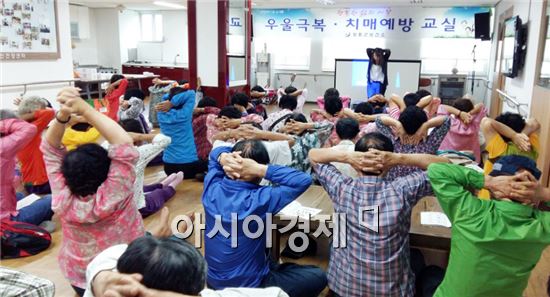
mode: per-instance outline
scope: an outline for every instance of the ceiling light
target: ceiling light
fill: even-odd
[[[158,6],[160,6],[167,7],[177,9],[186,9],[186,6],[180,4],[168,2],[160,1],[156,1],[152,3]]]
[[[319,3],[325,5],[334,5],[335,3],[335,1],[333,0],[315,0]]]

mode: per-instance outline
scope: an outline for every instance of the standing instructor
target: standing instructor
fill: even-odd
[[[379,94],[384,95],[388,84],[387,71],[387,62],[392,52],[388,49],[374,48],[367,48],[366,52],[369,58],[369,61],[367,77],[367,97],[370,98],[375,95]]]

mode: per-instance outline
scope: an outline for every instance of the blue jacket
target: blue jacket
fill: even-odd
[[[311,183],[310,175],[290,168],[281,166],[269,165],[265,178],[277,186],[261,186],[251,183],[233,180],[227,177],[218,161],[220,154],[231,151],[230,147],[218,147],[211,152],[209,160],[209,170],[204,182],[204,189],[202,200],[205,212],[205,257],[208,264],[207,283],[215,289],[223,289],[229,287],[259,287],[262,281],[269,271],[269,259],[266,254],[266,214],[270,212],[274,215],[308,189]],[[258,215],[264,223],[263,231],[257,239],[249,239],[244,233],[242,227],[243,221],[249,215]],[[221,215],[222,228],[230,234],[228,238],[219,233],[210,238],[206,235],[215,227],[215,215]],[[231,248],[231,213],[236,213],[238,217],[237,224],[237,248]],[[251,232],[258,230],[258,224],[253,221],[248,225]]]
[[[163,161],[167,163],[183,164],[197,161],[198,157],[194,140],[192,125],[192,116],[195,103],[195,91],[188,90],[173,97],[171,101],[174,107],[167,112],[159,112],[157,115],[162,134],[171,137],[172,141],[170,145],[164,150]],[[163,101],[168,100],[168,94],[163,97]]]

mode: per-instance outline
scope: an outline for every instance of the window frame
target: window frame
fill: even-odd
[[[149,12],[141,12],[139,13],[140,33],[140,38],[139,42],[154,43],[161,43],[165,42],[164,31],[164,18],[162,13],[151,11],[147,11]],[[151,15],[151,25],[152,39],[150,40],[144,39],[143,34],[143,16],[145,15]],[[159,33],[156,25],[156,18],[160,16],[161,23],[162,25]],[[160,39],[156,38],[158,34],[160,34]]]

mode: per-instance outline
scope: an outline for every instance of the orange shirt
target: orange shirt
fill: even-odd
[[[110,94],[105,96],[105,100],[107,101],[108,109],[107,117],[108,116],[113,120],[118,122],[118,112],[120,101],[119,103],[119,98],[123,95],[124,95],[128,86],[128,80],[126,79],[122,79],[120,83],[114,91]]]
[[[42,134],[48,125],[55,116],[54,110],[50,109],[36,110],[34,114],[34,120],[30,123],[37,127],[37,133],[29,143],[18,152],[17,157],[21,163],[22,180],[24,184],[41,185],[47,183],[48,179],[43,158],[43,154],[39,148],[42,141]]]

